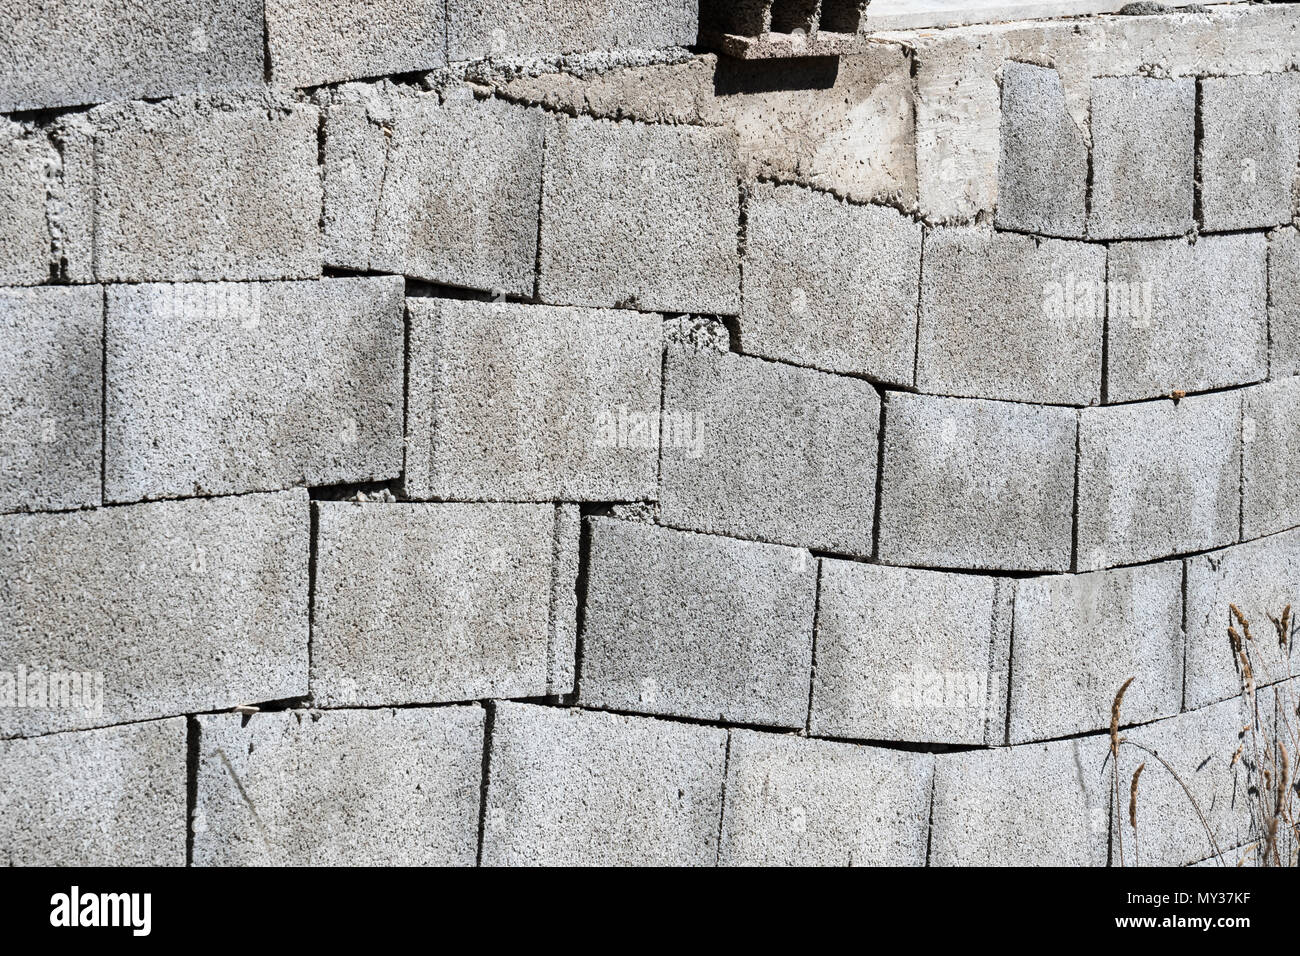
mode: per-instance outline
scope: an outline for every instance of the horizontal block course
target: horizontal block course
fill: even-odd
[[[548,56],[598,50],[626,48],[649,50],[696,44],[698,30],[698,4],[681,0],[652,0],[630,4],[617,0],[520,0],[507,4],[484,0],[448,0],[448,51],[452,61],[479,59],[486,56]]]

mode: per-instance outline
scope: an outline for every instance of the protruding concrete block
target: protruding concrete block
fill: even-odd
[[[426,703],[570,693],[573,680],[558,684],[554,672],[560,662],[549,617],[556,574],[556,507],[549,505],[475,504],[367,504],[320,502],[318,508],[311,678],[313,699],[325,706]]]
[[[656,315],[441,299],[408,299],[410,330],[405,486],[411,496],[467,500],[628,501],[654,498],[658,463],[658,416],[661,404],[662,320]]]
[[[735,729],[731,734],[719,864],[733,866],[921,866],[925,865],[934,759],[931,755]]]
[[[402,468],[404,328],[404,285],[399,277],[273,283],[116,286],[108,289],[105,496],[110,501],[279,489],[297,484],[322,485],[396,478]]]
[[[806,551],[683,532],[630,522],[596,518],[591,525],[579,701],[586,706],[781,727],[803,727],[807,716],[817,564]]]
[[[49,279],[52,241],[47,215],[47,168],[53,161],[53,149],[41,138],[24,135],[20,127],[0,119],[0,285],[36,285]]]
[[[1300,274],[1300,233],[1293,227],[1284,227],[1269,233],[1268,258],[1268,313],[1270,349],[1269,362],[1270,377],[1277,378],[1300,374],[1300,283],[1295,280]]]
[[[519,0],[506,4],[485,0],[448,0],[448,54],[451,61],[474,60],[490,56],[520,56],[541,57],[582,52],[626,48],[646,50],[692,46],[698,41],[698,3],[681,0],[652,0],[628,4],[619,0]]]
[[[998,580],[972,575],[886,567],[824,559],[821,565],[814,675],[809,730],[815,735],[828,737],[976,745],[1002,742],[1006,723],[993,721],[992,702],[1006,700],[1006,642],[997,631],[1010,628],[1007,617],[999,614]]]
[[[725,353],[670,349],[665,366],[665,395],[661,431],[662,453],[660,493],[662,522],[674,527],[871,557],[881,401],[867,382]]]
[[[1016,589],[1010,677],[1010,744],[1108,729],[1114,696],[1129,677],[1135,678],[1124,699],[1124,723],[1145,722],[1180,712],[1183,691],[1182,566],[1178,561],[1089,574],[1050,576],[1020,580]]]
[[[991,570],[1060,571],[1070,568],[1077,414],[1073,409],[890,393],[886,395],[883,475],[878,540],[879,557],[889,564]]]
[[[56,734],[31,739],[0,741],[0,775],[7,783],[0,791],[0,839],[10,866],[184,866],[186,861],[186,726],[183,718],[81,732]]]
[[[723,729],[583,711],[574,711],[504,702],[494,706],[482,852],[483,865],[631,865],[714,866],[717,854],[727,736]]]
[[[1240,499],[1241,393],[1236,391],[1187,398],[1177,403],[1162,401],[1082,410],[1080,417],[1076,570],[1087,571],[1218,547],[1238,540]]]
[[[1300,377],[1292,377],[1243,390],[1242,539],[1247,540],[1300,526],[1300,477],[1295,464],[1300,461]]]
[[[0,517],[0,633],[7,635],[6,660],[24,668],[27,706],[0,709],[0,737],[100,726],[302,696],[307,692],[309,513],[305,491],[159,503],[59,514]],[[81,683],[80,699],[68,699],[67,689]]]
[[[1175,391],[1193,392],[1258,381],[1268,375],[1267,242],[1262,234],[1201,237],[1193,246],[1182,240],[1115,244],[1110,246],[1107,401],[1118,402],[1165,396]]]
[[[260,713],[246,721],[235,714],[199,717],[197,791],[194,818],[194,865],[202,866],[472,866],[476,863],[483,766],[485,714],[479,706],[424,709]]]
[[[101,468],[103,292],[99,286],[71,288],[0,289],[0,511],[72,509],[101,503]]]
[[[917,386],[922,392],[1037,403],[1085,405],[1100,401],[1107,256],[1102,246],[1016,235],[979,228],[933,230],[926,235],[919,324]]]
[[[921,224],[887,207],[849,204],[828,194],[795,186],[760,183],[754,186],[747,201],[743,307],[740,325],[741,344],[745,352],[831,371],[864,375],[889,384],[911,385],[915,369],[916,291],[921,265]]]

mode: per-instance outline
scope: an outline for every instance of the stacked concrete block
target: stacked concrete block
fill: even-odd
[[[95,239],[96,183],[95,111],[62,114],[52,120],[47,128],[50,143],[57,151],[57,160],[50,168],[50,177],[46,184],[47,214],[51,243],[47,272],[50,278],[73,283],[95,282],[94,243]]]
[[[1142,238],[1181,235],[1193,227],[1193,191],[1195,175],[1196,80],[1190,78],[1158,79],[1142,76],[1098,78],[1091,85],[1092,172],[1088,229],[1089,236],[1096,239]]]
[[[1284,227],[1270,233],[1268,249],[1268,311],[1270,351],[1269,360],[1270,377],[1277,378],[1300,374],[1300,283],[1294,280],[1300,273],[1300,233],[1294,227]]]
[[[978,228],[933,230],[926,235],[921,293],[916,385],[920,391],[958,396],[1073,405],[1095,404],[1100,400],[1107,253],[1098,245],[1022,236]]]
[[[747,197],[743,303],[740,330],[744,352],[835,372],[863,375],[888,384],[912,385],[915,363],[916,293],[921,263],[921,225],[887,207],[852,205],[829,194],[795,186],[758,183]]]
[[[367,504],[318,502],[311,675],[312,698],[324,706],[428,703],[571,693],[572,664],[563,683],[556,679],[561,660],[573,658],[573,644],[552,627],[551,606],[560,571],[556,566],[556,507],[549,505],[475,504]]]
[[[716,863],[728,734],[722,729],[615,715],[504,703],[494,706],[481,858],[482,865],[644,865],[711,866]]]
[[[1107,401],[1119,402],[1164,396],[1176,391],[1193,392],[1258,381],[1268,376],[1267,239],[1260,233],[1202,237],[1193,245],[1181,239],[1151,242],[1119,243],[1110,247],[1107,385]]]
[[[665,387],[661,428],[660,520],[671,526],[867,557],[871,556],[881,401],[867,382],[735,355],[670,349],[665,365]]]
[[[817,565],[807,551],[665,529],[637,523],[595,518],[591,524],[579,700],[584,706],[801,729],[807,717]]]
[[[548,135],[543,189],[539,285],[541,300],[552,304],[632,307],[647,310],[737,315],[740,304],[738,159],[734,134],[722,130],[576,118],[559,121]]]
[[[76,733],[56,734],[31,739],[0,741],[0,774],[7,783],[0,793],[0,840],[10,866],[184,866],[186,862],[186,720],[178,718]]]
[[[1294,464],[1300,459],[1300,378],[1293,377],[1246,389],[1243,396],[1242,517],[1242,539],[1247,540],[1300,526],[1300,477]]]
[[[1110,779],[1104,768],[1110,741],[1102,736],[998,749],[937,755],[932,820],[930,866],[1104,866],[1107,861]]]
[[[197,784],[194,817],[193,863],[200,866],[472,866],[476,863],[483,765],[485,714],[478,706],[428,709],[265,713],[246,721],[234,714],[199,717]]]
[[[101,502],[101,462],[103,291],[97,286],[77,288],[0,289],[0,511],[69,509],[97,505]]]
[[[448,56],[452,61],[473,60],[491,56],[542,57],[596,50],[630,49],[651,50],[695,45],[699,21],[698,3],[687,0],[655,0],[633,4],[612,0],[526,0],[505,4],[489,0],[448,0]]]
[[[926,859],[934,759],[931,755],[735,729],[730,740],[719,863],[728,866],[924,866]]]
[[[1088,574],[1039,577],[1017,582],[1010,676],[1010,744],[1108,729],[1114,696],[1129,677],[1135,678],[1124,699],[1124,723],[1140,723],[1178,713],[1182,705],[1184,640],[1182,630],[1182,562],[1169,562]]]
[[[1080,417],[1076,570],[1088,571],[1215,548],[1238,540],[1240,500],[1241,392],[1233,391],[1188,398],[1178,402],[1160,401],[1082,410]]]
[[[630,501],[654,498],[658,464],[658,416],[661,402],[662,322],[660,317],[627,311],[613,312],[441,299],[410,299],[407,304],[410,326],[405,490],[414,497],[460,500],[571,501]]]
[[[0,710],[0,737],[91,727],[303,696],[307,689],[307,617],[309,517],[306,492],[155,503],[74,513],[0,517],[0,633],[7,634],[7,659],[25,668],[28,706]],[[82,691],[79,700],[64,700],[78,680]]]
[[[1011,589],[988,577],[823,560],[821,564],[814,673],[809,730],[813,735],[842,738],[979,745],[1002,742],[1004,719],[995,720],[993,701],[1005,701],[1010,614],[1005,613]]]
[[[1077,413],[1073,409],[890,393],[886,400],[878,549],[880,559],[888,564],[990,570],[1063,571],[1070,567]]]
[[[0,285],[34,285],[48,280],[52,238],[47,217],[47,171],[52,159],[52,150],[43,138],[24,135],[19,126],[0,119]]]

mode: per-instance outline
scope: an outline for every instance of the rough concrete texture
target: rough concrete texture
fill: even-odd
[[[1076,17],[1094,14],[1124,11],[1125,16],[1144,16],[1169,12],[1181,7],[1204,7],[1233,0],[1169,0],[1165,2],[1133,2],[1129,0],[873,0],[865,11],[861,24],[863,31],[894,29],[906,27],[947,27],[1001,20]]]
[[[1300,284],[1294,280],[1300,273],[1300,233],[1294,227],[1285,227],[1269,233],[1268,270],[1268,314],[1270,351],[1269,360],[1270,376],[1275,378],[1300,374]]]
[[[934,758],[930,755],[734,729],[731,733],[719,864],[730,866],[921,866],[925,865]]]
[[[628,311],[616,312],[441,299],[409,299],[410,332],[405,486],[411,496],[469,500],[627,501],[653,498],[657,478],[658,434],[651,422],[661,403],[662,325],[660,317]]]
[[[476,863],[486,716],[478,706],[424,709],[265,713],[244,721],[240,716],[223,714],[199,717],[197,792],[194,814],[194,866],[472,866]]]
[[[73,513],[0,517],[0,633],[8,634],[6,659],[29,670],[28,698],[44,705],[0,709],[0,737],[98,726],[303,696],[307,689],[309,513],[305,491],[226,498],[154,503]],[[99,695],[83,693],[80,706],[50,706],[48,694],[32,697],[61,677],[85,674]]]
[[[734,135],[722,130],[578,119],[559,119],[547,134],[538,283],[541,299],[552,304],[633,307],[644,310],[737,314],[740,303],[738,162]]]
[[[583,706],[784,727],[804,727],[807,716],[817,564],[806,551],[671,530],[632,522],[592,519],[587,581],[579,701]]]
[[[1295,466],[1300,459],[1300,378],[1293,377],[1257,386],[1243,391],[1242,458],[1242,539],[1247,540],[1300,526],[1300,477]]]
[[[871,557],[881,402],[876,392],[867,382],[725,353],[669,349],[665,364],[660,491],[662,523],[692,530],[867,557]]]
[[[547,693],[553,695],[570,693],[575,689],[578,627],[578,587],[582,565],[581,552],[582,515],[577,505],[557,505],[555,509],[553,535],[553,570],[549,619],[550,627],[547,669]]]
[[[936,761],[930,859],[930,866],[1104,866],[1107,861],[1109,777],[1103,770],[1109,744],[1105,736],[1095,736],[1043,744],[1029,744],[1008,748],[937,755]]]
[[[96,190],[97,183],[94,111],[62,114],[50,122],[47,128],[50,141],[57,152],[57,163],[50,166],[46,186],[46,220],[50,230],[51,245],[47,270],[49,277],[73,283],[89,283],[95,281],[94,255]]]
[[[746,222],[743,293],[740,326],[741,347],[747,353],[830,371],[860,375],[893,385],[912,385],[915,367],[916,291],[921,265],[921,226],[896,211],[882,207],[849,204],[828,194],[796,186],[761,183],[754,185],[745,204]]]
[[[321,190],[317,159],[318,110],[311,107],[270,100],[227,101],[198,98],[104,108],[96,141],[95,265],[97,277],[104,282],[239,280],[313,277],[321,273],[319,229]]]
[[[727,737],[726,730],[657,720],[500,702],[494,708],[482,850],[482,865],[644,865],[711,866],[716,862],[724,783]]]
[[[42,138],[25,135],[21,127],[0,118],[0,285],[36,285],[49,279],[52,239],[47,218],[47,168],[53,160],[53,151]]]
[[[1098,245],[1015,235],[981,228],[932,230],[926,234],[923,260],[916,384],[920,391],[959,396],[1057,404],[1088,405],[1100,401],[1107,253]]]
[[[184,866],[186,861],[186,720],[178,718],[82,732],[50,735],[33,739],[0,741],[0,774],[7,784],[0,792],[0,840],[10,866]]]
[[[1241,393],[1236,391],[1187,398],[1179,402],[1160,401],[1082,410],[1080,414],[1076,570],[1087,571],[1220,547],[1238,540],[1240,503]]]
[[[1049,576],[1018,581],[1016,589],[1010,677],[1010,740],[1012,744],[1108,729],[1114,696],[1129,677],[1135,678],[1124,699],[1125,723],[1145,722],[1179,712],[1183,692],[1182,565],[1177,561],[1088,574]]]
[[[105,496],[109,501],[270,490],[301,484],[320,485],[396,478],[402,468],[404,328],[404,287],[400,278],[386,277],[276,283],[110,286],[106,313]]]
[[[1267,240],[1263,234],[1251,233],[1227,236],[1203,236],[1193,245],[1182,239],[1152,242],[1120,243],[1110,246],[1107,387],[1107,401],[1118,402],[1165,396],[1175,391],[1192,392],[1259,381],[1268,375]]]
[[[337,0],[327,5],[305,4],[297,0],[267,0],[265,5],[266,41],[272,82],[288,86],[301,87],[342,80],[431,69],[446,63],[445,0]]]
[[[78,288],[0,289],[0,511],[71,509],[101,504],[103,291],[97,286]]]
[[[6,65],[0,76],[0,112],[87,104],[144,97],[161,97],[201,89],[214,90],[254,87],[263,80],[263,6],[256,0],[153,0],[148,5],[134,0],[75,0],[53,4],[43,0],[18,0],[0,11],[0,62]]]
[[[992,720],[990,702],[1005,700],[1007,663],[997,631],[1009,622],[997,612],[999,582],[990,577],[888,567],[825,559],[821,563],[814,672],[809,731],[818,736],[931,743],[980,745],[1001,741],[1005,726]]]
[[[1008,62],[1002,70],[1001,126],[996,221],[1000,228],[1067,238],[1084,238],[1086,222],[1089,156],[1084,134],[1069,113],[1059,75],[1055,70],[1024,63]]]
[[[447,45],[450,60],[474,60],[490,56],[547,56],[618,48],[651,49],[696,44],[699,20],[698,3],[691,0],[655,0],[630,4],[621,0],[522,0],[506,4],[476,0],[447,0]]]
[[[890,564],[989,570],[1064,571],[1070,567],[1076,436],[1076,411],[1065,408],[887,393],[885,407],[884,454],[877,544],[880,560]]]
[[[1276,226],[1292,221],[1297,165],[1300,161],[1300,86],[1294,73],[1259,76],[1207,77],[1200,81],[1199,114],[1199,177],[1202,227],[1214,231]]]
[[[556,514],[552,505],[474,504],[369,504],[318,502],[311,672],[312,698],[324,706],[367,706],[535,696],[571,692],[573,686],[553,687],[550,668],[555,656],[549,618],[553,587]]]

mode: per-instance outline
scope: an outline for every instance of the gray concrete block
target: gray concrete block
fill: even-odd
[[[1242,460],[1242,539],[1247,540],[1300,526],[1300,477],[1295,466],[1300,460],[1300,378],[1292,377],[1274,382],[1262,384],[1243,391]]]
[[[398,277],[293,282],[118,286],[109,288],[107,314],[105,496],[109,501],[273,490],[298,484],[322,485],[390,479],[400,475],[403,451],[404,284]]]
[[[1076,570],[1086,571],[1215,548],[1238,540],[1240,499],[1241,392],[1226,392],[1186,398],[1179,402],[1160,401],[1082,410],[1080,417]]]
[[[644,310],[729,314],[740,312],[738,159],[734,134],[722,130],[683,126],[665,126],[578,118],[558,121],[548,134],[543,192],[539,287],[541,300],[554,304],[633,307]]]
[[[1261,233],[1224,236],[1202,236],[1193,246],[1182,240],[1117,244],[1110,246],[1107,401],[1118,402],[1164,396],[1176,391],[1201,391],[1262,380],[1268,375],[1267,241]]]
[[[56,734],[31,739],[0,741],[0,774],[7,783],[0,791],[0,839],[10,866],[184,866],[186,861],[186,725],[182,718],[74,733]]]
[[[661,521],[675,527],[867,557],[871,556],[881,401],[867,382],[725,353],[696,352],[670,348],[665,365],[660,491]]]
[[[263,79],[263,9],[260,0],[156,0],[146,5],[133,0],[79,0],[52,4],[44,0],[18,0],[0,12],[0,61],[7,65],[0,77],[0,112],[79,105],[145,97],[159,98],[189,91],[256,87]]]
[[[0,633],[7,634],[7,660],[26,669],[27,707],[0,708],[0,737],[93,727],[301,696],[307,691],[309,513],[305,490],[264,495],[154,503],[81,512],[0,517]],[[79,700],[62,692],[84,674]]]
[[[1030,237],[977,228],[932,230],[926,235],[921,293],[916,385],[922,392],[1037,403],[1085,405],[1100,401],[1106,289],[1106,252],[1095,244]]]
[[[392,124],[391,108],[381,102],[370,105],[363,103],[337,103],[323,111],[322,127],[324,138],[322,157],[324,195],[321,223],[321,239],[326,265],[346,268],[346,262],[369,268],[383,181],[386,174],[389,140],[384,124]]]
[[[579,506],[563,504],[555,506],[553,537],[553,571],[549,621],[550,625],[548,650],[547,679],[547,694],[569,694],[575,689],[578,621],[578,583],[581,566],[581,549],[582,518]]]
[[[1050,743],[937,755],[930,855],[931,866],[1106,866],[1107,852],[1110,778],[1103,770],[1109,747],[1109,739],[1100,735]]]
[[[1268,310],[1270,353],[1269,358],[1270,377],[1276,378],[1300,374],[1300,282],[1295,281],[1300,274],[1300,232],[1292,227],[1284,227],[1269,234],[1268,257]]]
[[[318,111],[313,107],[255,99],[227,103],[201,98],[184,98],[168,102],[104,108],[96,141],[98,182],[95,221],[96,277],[105,282],[286,279],[318,276],[321,270],[320,240],[321,188],[318,167]]]
[[[1026,579],[1017,582],[1010,676],[1010,744],[1108,729],[1114,696],[1129,677],[1135,678],[1124,699],[1125,723],[1145,722],[1178,713],[1182,705],[1184,643],[1182,629],[1182,565],[1176,561],[1117,570]]]
[[[736,729],[731,733],[719,864],[731,866],[924,866],[926,858],[934,758],[930,755]]]
[[[95,125],[92,111],[62,114],[52,121],[48,128],[49,139],[57,151],[57,173],[47,183],[47,218],[52,242],[47,273],[71,284],[95,282],[94,246],[97,178],[95,151]]]
[[[555,577],[556,509],[552,505],[368,504],[318,502],[311,675],[312,698],[324,706],[430,703],[572,692],[572,685],[554,687],[551,670],[557,662],[549,617]]]
[[[849,204],[826,193],[794,186],[759,183],[753,186],[746,204],[746,232],[740,336],[744,352],[827,370],[868,376],[889,384],[912,385],[915,364],[916,290],[920,274],[922,226],[888,207]]]
[[[1193,226],[1196,80],[1192,78],[1158,79],[1142,76],[1095,78],[1091,85],[1092,176],[1088,234],[1093,239],[1116,239],[1173,236],[1188,232]]]
[[[99,286],[71,288],[0,289],[0,511],[72,509],[101,503],[101,465],[103,293]]]
[[[51,236],[47,215],[47,169],[53,158],[53,151],[43,139],[25,136],[17,125],[0,119],[0,285],[35,285],[48,280],[50,271]]]
[[[1000,150],[996,222],[1000,228],[1068,238],[1084,238],[1089,157],[1084,135],[1070,114],[1058,71],[1025,63],[1007,62],[1002,69]]]
[[[881,560],[891,564],[987,570],[1061,571],[1070,567],[1076,436],[1076,411],[1063,408],[890,393],[886,394],[883,474],[877,546]]]
[[[445,64],[445,0],[345,0],[323,6],[291,0],[267,0],[265,15],[271,81],[293,87],[313,86],[336,81],[433,69]]]
[[[194,866],[475,866],[483,768],[485,712],[477,706],[424,709],[263,713],[245,721],[237,715],[199,716],[197,791],[194,815]]]
[[[625,501],[653,499],[657,480],[658,440],[657,417],[661,404],[662,320],[656,315],[441,299],[408,299],[410,330],[405,488],[412,497],[472,500]]]
[[[992,702],[1006,700],[1006,646],[997,632],[1007,621],[998,612],[998,581],[989,577],[879,566],[825,559],[821,562],[813,684],[809,732],[828,737],[954,744],[1001,743],[1006,723],[993,721]]]
[[[711,866],[716,862],[727,739],[726,730],[657,720],[502,702],[494,706],[482,851],[482,865],[606,866],[629,865]]]
[[[1202,228],[1210,232],[1275,226],[1291,222],[1293,210],[1293,192],[1300,155],[1300,85],[1293,73],[1254,76],[1205,77],[1200,80],[1199,115],[1199,167]]]
[[[631,4],[620,0],[518,0],[507,5],[490,0],[448,0],[448,54],[451,61],[472,60],[490,56],[535,57],[625,48],[648,50],[696,44],[698,34],[698,3],[690,0],[650,0]]]
[[[598,519],[591,521],[579,702],[585,706],[780,727],[804,727],[807,716],[817,564],[806,551],[672,530],[638,523]]]

